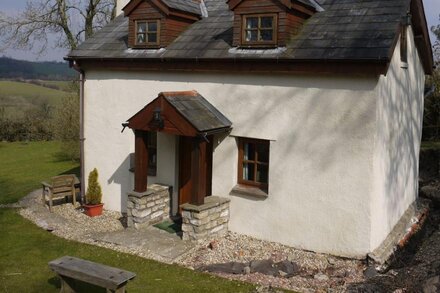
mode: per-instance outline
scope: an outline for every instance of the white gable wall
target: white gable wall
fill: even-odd
[[[287,75],[197,73],[133,72],[90,70],[86,70],[85,95],[85,172],[98,168],[103,189],[105,208],[125,211],[126,193],[133,188],[133,176],[129,171],[129,154],[134,151],[134,134],[128,129],[122,134],[120,125],[163,91],[196,90],[228,117],[233,123],[232,136],[225,138],[215,149],[213,173],[213,194],[231,198],[231,209],[230,230],[267,240],[275,241],[305,249],[348,256],[362,257],[370,251],[371,206],[370,199],[373,186],[373,145],[376,132],[375,120],[376,113],[375,78],[301,76]],[[237,151],[236,140],[233,136],[240,136],[267,139],[271,140],[270,151],[269,197],[263,200],[228,195],[237,182]],[[173,185],[175,192],[178,187],[176,177],[176,146],[174,138],[159,135],[158,177],[150,178],[150,183],[157,182]]]
[[[418,166],[423,114],[423,98],[425,75],[414,41],[412,30],[408,28],[408,69],[401,68],[402,64],[400,58],[400,41],[397,45],[386,76],[381,76],[376,89],[378,98],[377,109],[377,122],[374,165],[375,175],[375,184],[371,206],[372,225],[371,232],[371,245],[372,249],[376,248],[385,238],[412,202],[417,198],[418,190]]]
[[[117,16],[123,13],[122,8],[123,8],[127,5],[130,0],[116,0],[116,16]]]

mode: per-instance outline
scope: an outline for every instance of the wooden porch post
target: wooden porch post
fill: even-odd
[[[148,162],[148,148],[147,137],[148,131],[135,130],[135,172],[134,192],[144,192],[147,190]]]
[[[191,199],[190,203],[196,205],[200,205],[204,204],[204,199],[206,195],[206,191],[207,165],[208,167],[207,158],[207,142],[196,136],[193,140],[193,146],[191,154],[191,171],[193,184],[192,187],[192,192]]]

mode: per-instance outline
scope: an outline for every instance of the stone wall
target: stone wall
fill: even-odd
[[[229,199],[215,196],[205,197],[205,204],[198,206],[190,204],[185,204],[181,206],[182,210],[182,222],[183,240],[200,240],[214,238],[225,235],[228,231],[229,213]]]
[[[128,192],[127,213],[127,226],[138,228],[145,227],[157,223],[169,218],[170,212],[170,189],[168,186],[156,184],[148,185],[147,191],[142,193],[134,192]]]

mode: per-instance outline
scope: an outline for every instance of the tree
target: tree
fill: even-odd
[[[434,56],[435,58],[436,63],[438,63],[440,59],[440,24],[435,25],[437,26],[432,26],[431,29],[432,33],[436,36],[436,40],[433,45]],[[439,16],[439,21],[440,19],[440,14]]]
[[[46,49],[49,43],[49,35],[54,35],[58,41],[55,44],[56,47],[71,49],[75,49],[81,41],[89,37],[98,29],[102,27],[110,21],[115,15],[116,0],[35,0],[27,2],[25,9],[17,15],[7,15],[0,12],[0,44],[3,44],[0,49],[14,48],[19,49],[37,49],[41,53]]]

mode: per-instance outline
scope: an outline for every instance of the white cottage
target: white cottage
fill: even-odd
[[[86,174],[96,167],[102,180],[105,208],[128,213],[130,225],[150,224],[169,215],[174,219],[183,216],[184,239],[219,236],[227,230],[304,249],[344,256],[362,258],[379,246],[418,196],[418,157],[421,136],[425,74],[431,74],[433,62],[422,0],[148,0],[118,0],[120,15],[66,57],[82,75],[82,173]],[[121,133],[121,123],[131,128]]]

